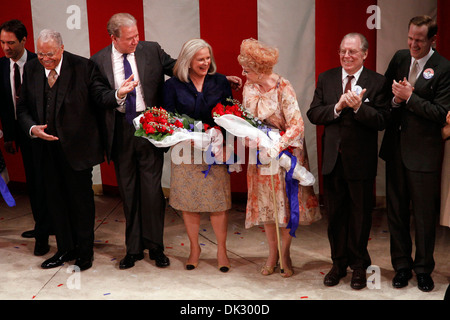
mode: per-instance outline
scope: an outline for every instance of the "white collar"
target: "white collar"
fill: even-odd
[[[419,70],[422,70],[427,62],[431,57],[433,55],[434,51],[431,47],[430,50],[428,54],[420,59],[418,59],[416,60],[415,58],[411,57],[411,66],[413,65],[414,61],[417,61],[419,66]]]
[[[358,71],[353,74],[355,81],[358,81],[360,74],[361,74],[364,67],[363,65]],[[343,67],[342,70],[342,80],[343,82],[348,75],[349,75],[344,69]]]
[[[122,57],[123,55],[123,53],[120,53],[115,47],[113,43],[112,45],[112,52],[114,57],[117,58]],[[134,56],[134,52],[132,53],[127,54],[127,56]]]
[[[11,70],[13,70],[14,64],[17,63],[21,69],[24,66],[27,60],[27,52],[25,49],[24,52],[20,59],[17,61],[16,62],[11,59],[10,58],[10,62]]]

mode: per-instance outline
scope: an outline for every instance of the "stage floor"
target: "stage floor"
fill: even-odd
[[[264,263],[267,253],[266,240],[263,227],[244,229],[245,203],[235,203],[229,214],[228,240],[227,244],[232,267],[228,273],[222,273],[217,269],[215,236],[206,213],[202,217],[200,236],[202,252],[198,268],[192,271],[185,270],[184,265],[189,253],[189,243],[180,213],[170,207],[166,208],[165,227],[165,252],[172,264],[164,269],[156,267],[153,261],[149,260],[147,250],[144,259],[137,262],[134,268],[120,271],[118,264],[125,254],[124,236],[125,222],[120,198],[115,196],[96,196],[95,258],[93,267],[83,272],[72,272],[73,261],[54,269],[41,269],[40,264],[56,252],[54,236],[50,238],[51,251],[43,257],[33,256],[34,240],[20,237],[22,232],[33,228],[33,220],[27,196],[19,193],[16,197],[17,207],[10,208],[2,201],[0,207],[0,300],[225,300],[373,300],[442,300],[450,280],[450,228],[438,226],[435,255],[436,267],[432,275],[435,282],[435,289],[428,293],[420,292],[415,276],[406,288],[394,289],[391,284],[394,273],[390,263],[389,236],[385,212],[381,209],[374,209],[373,224],[369,246],[374,272],[372,286],[358,291],[350,288],[351,271],[336,287],[324,287],[323,282],[324,275],[331,269],[330,251],[326,233],[327,225],[326,218],[309,226],[300,226],[292,245],[291,254],[295,273],[291,278],[283,279],[278,272],[268,276],[260,275],[259,270]]]

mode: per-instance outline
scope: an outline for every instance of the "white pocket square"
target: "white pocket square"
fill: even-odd
[[[363,102],[370,102],[370,101],[367,97],[366,100]]]

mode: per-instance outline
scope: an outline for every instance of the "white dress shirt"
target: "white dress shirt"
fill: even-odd
[[[123,61],[123,54],[116,50],[112,43],[112,60],[114,79],[115,85],[115,89],[119,89],[125,80],[125,75]],[[140,81],[135,89],[136,89],[136,112],[142,112],[146,109],[142,91],[142,87]],[[133,81],[139,81],[139,76],[134,52],[127,55],[127,60],[129,61],[134,77]],[[125,99],[122,99],[121,106],[116,109],[121,112],[125,112],[125,108],[124,105]]]

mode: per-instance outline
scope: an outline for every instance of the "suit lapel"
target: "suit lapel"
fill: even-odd
[[[336,86],[334,86],[335,90],[335,95],[336,101],[339,101],[343,93],[342,82],[342,67],[340,67],[335,69],[336,71],[333,76],[334,78],[332,82],[332,83],[336,83]]]
[[[70,65],[70,56],[64,52],[63,55],[63,59],[60,71],[60,75],[58,77],[58,86],[56,104],[55,116],[58,117],[57,116],[62,105],[66,94],[70,84],[72,77],[72,69]]]
[[[440,58],[439,54],[438,54],[435,50],[433,54],[426,63],[423,69],[424,70],[421,70],[419,77],[418,77],[416,82],[415,85],[416,88],[420,87],[426,84],[429,79],[430,80],[433,78],[428,79],[428,80],[424,78],[423,76],[423,72],[428,69],[433,69],[435,72],[435,70],[438,65],[438,61]]]
[[[135,51],[135,56],[138,72],[140,84],[145,83],[144,78],[145,78],[146,70],[145,71],[146,63],[145,54],[143,50],[142,45],[139,43]]]
[[[9,101],[13,103],[13,99],[11,91],[10,71],[10,59],[5,57],[4,58],[3,62],[2,60],[2,65],[1,70],[3,77],[2,81],[4,85],[5,91],[6,96],[8,100]]]
[[[101,57],[101,66],[104,70],[103,74],[106,75],[106,76],[111,88],[115,88],[114,74],[112,64],[112,45],[111,45],[106,48],[106,49]]]
[[[44,101],[44,97],[45,83],[47,80],[44,67],[39,63],[37,65],[36,63],[37,68],[35,81],[36,89],[36,107],[40,123],[44,124],[44,120],[45,118],[44,114],[45,112]]]
[[[362,100],[364,103],[365,98],[367,95],[369,90],[370,82],[368,78],[368,72],[366,68],[364,67],[356,84],[362,88],[362,89],[366,89],[366,92],[363,97]]]

